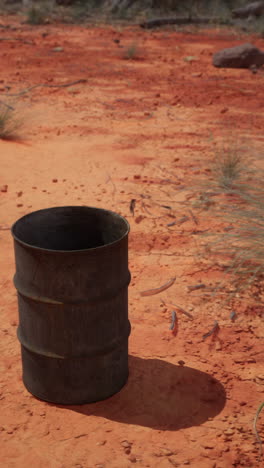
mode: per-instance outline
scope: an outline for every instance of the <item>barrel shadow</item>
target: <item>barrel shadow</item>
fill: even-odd
[[[225,405],[226,397],[225,390],[221,383],[208,374],[189,367],[175,365],[159,359],[145,359],[130,355],[129,366],[130,372],[128,382],[119,393],[103,401],[91,404],[71,406],[65,406],[70,410],[89,416],[94,415],[125,424],[133,424],[163,430],[176,430],[199,425],[219,414]]]

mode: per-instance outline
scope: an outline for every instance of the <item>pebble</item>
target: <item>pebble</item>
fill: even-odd
[[[102,440],[104,441],[97,442],[96,445],[98,446],[102,446],[106,444],[106,440]]]
[[[132,443],[126,440],[125,440],[121,442],[121,445],[125,448],[131,448],[132,444]]]
[[[0,187],[0,191],[4,193],[6,193],[8,190],[8,185],[4,185]]]
[[[175,453],[170,450],[171,449],[164,448],[161,449],[161,454],[164,456],[171,456]]]
[[[135,463],[137,462],[137,460],[135,456],[134,455],[130,455],[128,458],[130,462]]]
[[[135,218],[135,223],[138,224],[144,220],[145,218],[145,216],[139,215],[139,216]]]
[[[204,447],[202,448],[209,449],[213,449],[215,446],[215,444],[211,443],[207,443],[202,445]]]
[[[174,455],[174,451],[173,453],[170,449],[165,448],[161,448],[159,452],[155,452],[153,455],[157,457],[158,457],[169,456],[167,457]]]

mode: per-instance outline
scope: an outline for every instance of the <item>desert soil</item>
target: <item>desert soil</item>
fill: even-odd
[[[237,140],[243,137],[255,162],[259,164],[263,142],[264,113],[263,108],[263,71],[215,69],[212,65],[212,54],[219,49],[249,42],[264,50],[264,40],[218,29],[178,32],[166,30],[143,31],[136,27],[60,25],[28,26],[13,16],[0,18],[1,59],[0,100],[14,107],[24,123],[19,139],[0,142],[1,166],[0,176],[1,304],[1,467],[71,468],[184,467],[205,468],[260,467],[259,446],[253,431],[253,419],[263,399],[263,351],[261,309],[237,297],[235,322],[230,319],[231,306],[220,297],[208,301],[205,292],[224,276],[220,263],[210,266],[200,255],[204,239],[200,234],[214,228],[221,233],[221,222],[214,223],[210,212],[197,219],[191,215],[192,205],[187,206],[194,186],[210,176],[216,146],[230,134]],[[23,386],[19,343],[16,336],[18,317],[16,293],[13,283],[15,267],[10,225],[23,215],[37,209],[64,205],[89,205],[114,210],[127,218],[131,226],[129,254],[132,279],[129,291],[129,315],[133,331],[129,340],[130,377],[122,391],[105,401],[81,406],[63,406],[50,404],[37,400]],[[153,296],[141,296],[142,291],[159,287],[176,276],[175,282],[169,289]],[[212,327],[216,319],[221,327],[217,337],[202,338]],[[131,44],[136,46],[135,60],[124,60],[124,53]],[[172,309],[177,311],[178,322],[175,331],[170,331]],[[264,436],[264,414],[258,420],[259,435]],[[203,283],[206,291],[187,288]],[[130,210],[131,199],[136,200],[134,217]],[[83,81],[70,86],[58,87],[78,80]],[[182,312],[178,305],[193,318]]]

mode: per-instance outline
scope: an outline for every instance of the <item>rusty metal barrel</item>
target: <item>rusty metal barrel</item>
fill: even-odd
[[[130,333],[130,324],[128,318],[128,287],[130,280],[130,274],[128,268],[128,242],[129,224],[123,217],[111,211],[83,206],[65,206],[45,209],[33,212],[20,218],[12,227],[12,233],[14,240],[16,271],[14,282],[18,295],[19,324],[17,333],[21,346],[23,381],[27,390],[40,399],[59,404],[80,404],[98,401],[107,398],[119,391],[128,379],[128,340]]]

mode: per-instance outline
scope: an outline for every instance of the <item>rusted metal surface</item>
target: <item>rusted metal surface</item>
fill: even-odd
[[[27,389],[38,398],[61,404],[78,404],[96,401],[109,397],[121,389],[128,377],[128,339],[130,332],[130,324],[128,318],[128,287],[130,280],[130,274],[128,268],[128,241],[129,225],[125,219],[110,211],[93,208],[76,206],[52,208],[31,213],[18,220],[12,227],[14,242],[16,269],[14,283],[18,293],[19,323],[18,332],[22,353],[23,380]]]

